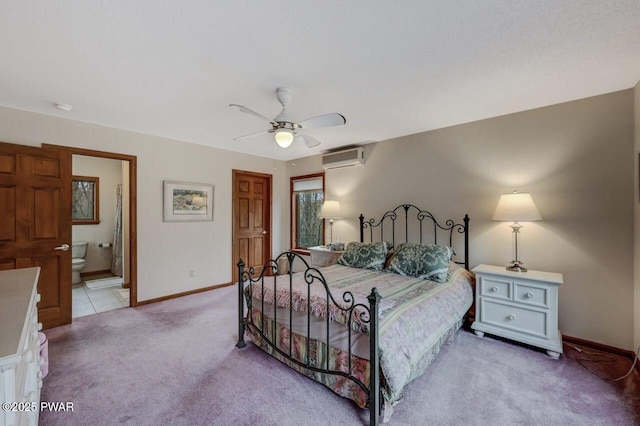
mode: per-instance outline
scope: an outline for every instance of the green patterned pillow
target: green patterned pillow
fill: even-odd
[[[434,245],[423,245],[410,243],[406,243],[397,248],[389,262],[388,270],[395,272],[402,275],[411,276],[429,280],[441,283],[447,281],[449,263],[453,254],[455,254],[454,250],[450,247]]]
[[[338,264],[353,267],[370,269],[379,271],[383,269],[385,263],[387,251],[388,250],[386,242],[367,243],[352,242],[347,245],[345,250],[337,262]]]

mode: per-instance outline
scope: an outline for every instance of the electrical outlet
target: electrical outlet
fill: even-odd
[[[194,277],[196,276],[196,272],[195,269],[190,269],[189,271],[189,275],[190,277]]]

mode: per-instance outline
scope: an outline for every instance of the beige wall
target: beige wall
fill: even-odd
[[[344,219],[335,222],[333,234],[347,241],[358,239],[358,216],[362,211],[368,217],[378,217],[389,208],[407,202],[429,210],[439,218],[462,218],[466,212],[471,218],[471,267],[481,263],[505,265],[513,258],[510,224],[490,221],[499,196],[514,189],[531,193],[544,221],[524,224],[519,256],[529,268],[564,273],[564,284],[560,289],[559,327],[564,334],[627,349],[633,346],[634,296],[633,266],[634,146],[633,89],[610,94],[366,145],[365,153],[366,165],[326,171],[326,197],[341,201]],[[294,176],[321,170],[321,156],[287,162],[287,176]]]
[[[273,175],[273,251],[277,252],[283,249],[283,225],[288,219],[288,210],[283,207],[288,197],[288,186],[284,174],[284,163],[272,160],[121,130],[0,107],[0,141],[4,142],[36,146],[46,143],[86,148],[137,156],[138,244],[138,299],[142,301],[213,285],[227,283],[232,280],[231,237],[231,225],[232,169],[249,170]],[[210,183],[214,185],[214,222],[166,223],[162,220],[163,180],[174,180]],[[196,269],[196,277],[189,278],[189,269]]]
[[[640,184],[639,186],[640,178],[639,174],[640,166],[638,155],[640,155],[640,80],[634,88],[634,118],[635,116],[634,137],[635,142],[634,157],[635,164],[634,171],[634,182],[635,188],[634,193],[634,197],[638,197],[634,203],[635,209],[635,226],[634,230],[635,240],[634,260],[635,270],[634,279],[635,277],[635,302],[634,335],[634,349],[640,348]]]
[[[512,257],[510,227],[490,220],[500,194],[516,189],[531,192],[544,221],[524,224],[520,258],[531,268],[564,273],[565,283],[560,290],[560,328],[564,334],[632,350],[640,331],[634,329],[634,303],[640,305],[640,284],[634,284],[633,228],[635,199],[634,156],[640,145],[638,138],[638,89],[636,85],[635,105],[636,150],[634,146],[634,89],[366,145],[366,166],[329,170],[326,175],[327,196],[341,201],[345,218],[334,224],[334,236],[346,241],[358,238],[357,217],[360,212],[373,217],[400,203],[411,202],[432,211],[438,218],[461,217],[467,212],[471,218],[471,264],[506,264]],[[320,155],[286,163],[271,160],[162,138],[0,107],[0,141],[35,146],[48,143],[135,155],[138,159],[138,296],[141,301],[231,281],[231,169],[242,169],[274,175],[273,219],[273,249],[275,254],[289,245],[289,214],[288,177],[322,170]],[[209,182],[215,186],[214,222],[186,223],[162,223],[162,180]],[[189,269],[196,269],[195,278],[189,278]],[[638,310],[636,306],[635,324],[640,324]]]
[[[85,269],[81,272],[102,271],[111,269],[112,252],[110,248],[99,248],[99,243],[113,243],[116,197],[116,186],[122,183],[122,165],[120,160],[74,155],[72,161],[72,175],[99,177],[99,224],[72,225],[72,241],[88,241]]]

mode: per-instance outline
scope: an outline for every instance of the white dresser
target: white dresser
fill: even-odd
[[[311,263],[313,267],[323,267],[332,265],[336,264],[338,258],[342,255],[343,251],[333,251],[324,246],[317,246],[315,247],[309,247],[308,249],[310,253],[311,259]]]
[[[40,296],[36,291],[40,268],[33,268],[0,271],[0,401],[4,404],[0,416],[0,426],[19,425],[37,425],[40,406],[40,392],[42,385],[40,350],[38,332],[42,325],[38,323],[37,306]],[[8,411],[5,404],[9,403]]]
[[[476,317],[472,327],[477,335],[482,337],[485,332],[545,349],[550,357],[557,359],[563,351],[561,334],[558,328],[558,289],[564,280],[562,274],[538,271],[518,272],[509,271],[503,266],[479,265],[472,270],[476,275]]]

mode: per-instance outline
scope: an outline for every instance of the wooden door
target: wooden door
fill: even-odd
[[[271,258],[271,209],[272,175],[233,170],[233,281],[238,281],[236,263],[241,259],[245,262],[246,267],[254,267],[257,273],[260,273],[262,265]]]
[[[33,267],[41,267],[38,288],[41,299],[38,305],[39,320],[45,328],[71,323],[71,154],[55,150],[0,143],[0,270]]]

